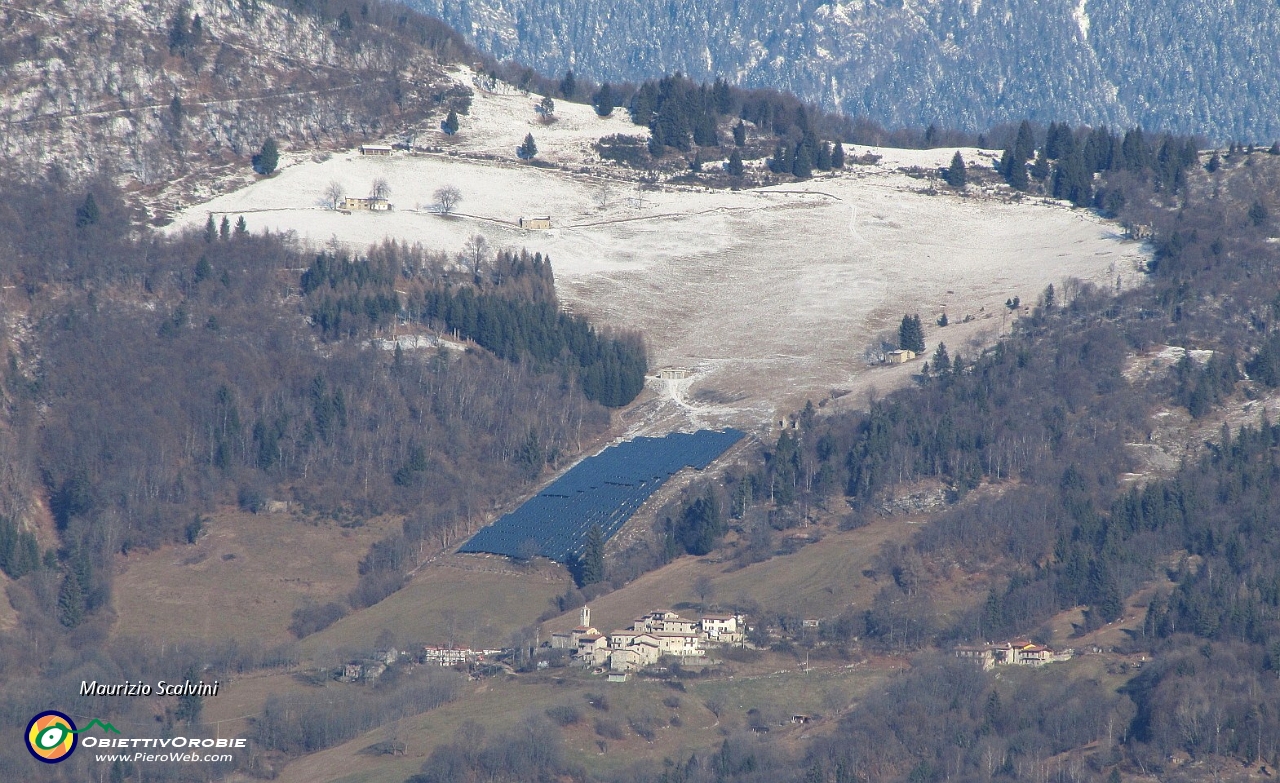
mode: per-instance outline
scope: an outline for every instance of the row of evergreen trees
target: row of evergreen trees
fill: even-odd
[[[1093,205],[1095,197],[1093,174],[1112,171],[1149,172],[1163,191],[1178,192],[1185,182],[1185,172],[1198,161],[1198,152],[1194,139],[1169,136],[1149,138],[1141,128],[1131,129],[1121,136],[1106,127],[1073,129],[1065,123],[1051,123],[1046,132],[1043,144],[1037,148],[1035,129],[1025,119],[1020,125],[1015,141],[1005,148],[997,168],[1010,186],[1022,192],[1030,189],[1032,180],[1042,183],[1054,198],[1068,200],[1079,207]]]
[[[629,106],[633,123],[647,126],[651,132],[650,151],[656,158],[663,155],[667,147],[688,152],[692,144],[702,147],[720,147],[718,123],[720,117],[733,109],[727,84],[719,79],[713,86],[699,85],[677,74],[657,81],[644,82],[632,97]]]
[[[437,322],[509,361],[529,359],[540,365],[568,364],[577,372],[584,394],[590,399],[610,407],[620,407],[632,401],[642,389],[648,367],[644,347],[637,338],[602,336],[582,317],[561,312],[553,302],[512,299],[463,288],[456,290],[440,288],[424,292],[420,314],[423,319]]]
[[[828,141],[819,141],[812,132],[806,131],[794,145],[786,141],[779,141],[769,162],[769,169],[776,174],[790,174],[798,178],[810,178],[814,170],[825,171],[844,168],[845,162],[845,154],[841,140],[837,140],[834,145]]]
[[[11,579],[18,579],[35,570],[41,565],[40,551],[35,537],[32,533],[22,530],[11,520],[5,517],[0,517],[0,570]]]

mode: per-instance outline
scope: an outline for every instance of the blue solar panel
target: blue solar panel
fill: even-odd
[[[606,540],[618,532],[635,511],[675,473],[687,466],[702,470],[745,435],[740,430],[730,429],[723,432],[704,430],[692,434],[674,433],[661,438],[641,437],[613,446],[579,463],[524,504],[477,533],[460,548],[460,552],[489,553],[517,557],[529,550],[563,563],[582,553],[589,530],[598,525]]]

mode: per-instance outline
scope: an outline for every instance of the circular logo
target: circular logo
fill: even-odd
[[[76,725],[70,717],[60,712],[49,710],[41,713],[32,718],[27,728],[25,739],[27,748],[36,759],[45,763],[58,763],[69,757],[75,749],[77,744]]]

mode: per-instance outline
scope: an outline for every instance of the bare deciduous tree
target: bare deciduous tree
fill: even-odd
[[[436,211],[443,215],[447,215],[452,213],[462,199],[461,191],[455,185],[446,185],[437,189],[433,195]]]
[[[371,186],[370,197],[376,199],[388,199],[391,194],[391,189],[389,184],[386,179],[381,177],[374,180]]]
[[[702,610],[705,611],[709,601],[715,596],[715,587],[712,581],[707,575],[703,574],[698,576],[694,581],[693,586],[693,590],[699,600]]]
[[[330,182],[327,186],[324,192],[324,202],[329,205],[331,209],[337,209],[343,204],[345,196],[345,191],[342,185],[335,180]]]
[[[464,244],[463,253],[471,264],[473,271],[478,271],[487,259],[488,254],[490,249],[489,244],[483,235],[475,234]]]

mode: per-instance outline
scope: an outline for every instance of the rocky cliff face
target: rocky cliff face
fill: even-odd
[[[809,0],[688,0],[679,3],[632,0],[410,0],[453,25],[483,49],[501,58],[514,58],[550,73],[572,68],[597,80],[647,78],[678,70],[701,80],[724,74],[743,86],[769,86],[793,91],[828,106],[892,126],[937,123],[971,130],[1021,118],[1143,126],[1161,130],[1202,133],[1214,139],[1269,140],[1280,135],[1280,6],[1270,0],[859,0],[846,3]]]
[[[282,148],[334,146],[383,136],[434,114],[455,86],[444,75],[435,53],[399,23],[370,18],[321,19],[255,0],[13,0],[0,8],[0,162],[19,177],[41,176],[51,171],[74,180],[104,174],[147,196],[162,214],[165,206],[219,187],[218,173],[249,174],[248,159],[268,136],[278,139]]]

